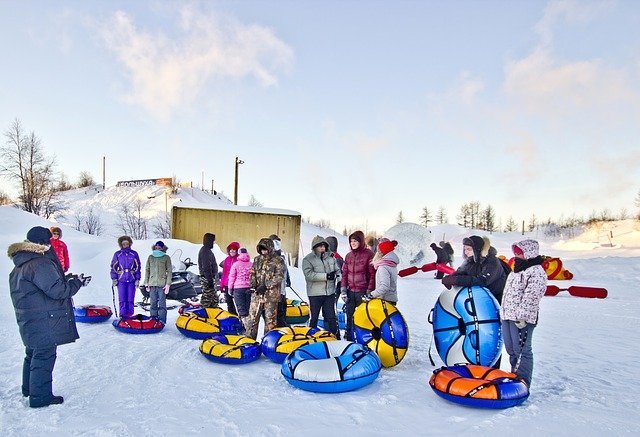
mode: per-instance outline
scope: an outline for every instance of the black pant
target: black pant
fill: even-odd
[[[25,352],[25,358],[23,364],[23,368],[22,391],[24,395],[29,395],[31,399],[37,402],[47,402],[53,396],[52,391],[52,374],[56,359],[56,346],[36,349],[26,347]]]
[[[364,291],[360,292],[356,292],[348,290],[347,293],[347,299],[345,311],[346,311],[346,319],[345,340],[354,341],[354,330],[353,317],[356,307],[358,306],[363,302],[362,299],[365,293]]]
[[[288,326],[285,319],[286,313],[286,295],[281,294],[280,299],[278,303],[277,309],[277,313],[276,326],[279,327],[284,327]]]
[[[338,323],[335,308],[335,294],[319,296],[309,296],[310,316],[309,326],[315,328],[317,327],[318,318],[321,309],[324,321],[324,328],[338,337]]]
[[[234,299],[229,293],[229,289],[226,285],[223,289],[223,292],[225,297],[225,301],[227,305],[227,311],[231,313],[231,314],[238,315],[237,311],[235,306]]]

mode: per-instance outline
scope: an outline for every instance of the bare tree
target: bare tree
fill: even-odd
[[[629,214],[627,209],[623,207],[622,207],[619,212],[618,220],[625,220],[629,218]]]
[[[56,192],[59,192],[71,190],[75,188],[69,181],[67,177],[64,173],[61,173],[58,179],[57,183],[54,188]]]
[[[423,211],[420,217],[421,223],[423,226],[428,227],[429,223],[433,221],[431,210],[426,206],[424,208],[423,206]]]
[[[171,238],[172,223],[171,214],[162,214],[159,218],[158,216],[152,226],[152,229],[155,236],[161,238]]]
[[[6,132],[5,130],[6,146],[0,148],[0,156],[2,160],[0,164],[0,173],[16,183],[18,187],[18,206],[24,210],[48,218],[56,212],[60,211],[65,208],[55,197],[55,158],[45,156],[40,139],[33,131],[28,135],[17,118]]]
[[[7,205],[11,203],[12,201],[8,194],[1,190],[0,191],[0,205]]]
[[[123,233],[130,236],[134,239],[146,239],[148,235],[147,219],[143,218],[142,214],[148,202],[141,199],[136,199],[132,205],[123,204],[118,214],[118,226]]]
[[[396,223],[403,223],[404,221],[403,212],[401,211],[399,211],[396,221]]]
[[[249,200],[248,205],[248,206],[257,207],[263,207],[264,205],[252,194]]]
[[[484,229],[485,231],[492,232],[496,229],[495,224],[495,211],[489,204],[482,212],[480,219],[481,229]]]
[[[517,230],[517,224],[515,221],[512,216],[510,216],[505,226],[505,232],[512,232]]]
[[[82,171],[79,176],[77,186],[78,188],[82,188],[89,187],[93,185],[95,185],[95,181],[93,177],[90,173],[86,171]]]
[[[469,226],[471,222],[471,208],[469,204],[463,204],[460,209],[460,211],[456,218],[458,219],[458,224],[461,226],[465,227],[465,228]]]
[[[442,206],[440,206],[436,214],[436,220],[437,224],[443,224],[447,223],[448,219],[445,208]]]
[[[74,226],[76,230],[87,233],[91,235],[101,235],[103,232],[103,227],[100,215],[96,213],[96,212],[93,206],[92,206],[87,209],[81,212],[75,216],[75,222]]]
[[[528,227],[529,232],[531,232],[536,228],[537,224],[537,219],[534,213],[533,215],[533,212],[529,220]]]

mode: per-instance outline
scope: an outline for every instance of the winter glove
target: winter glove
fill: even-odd
[[[170,285],[168,284],[164,286],[164,294],[167,295],[168,295],[168,294],[170,290]]]
[[[289,275],[287,275],[285,281],[285,286],[287,287],[291,287],[291,281]]]
[[[340,295],[341,299],[346,303],[348,300],[348,296],[346,292],[347,291],[343,291]]]
[[[84,276],[84,274],[80,274],[77,278],[81,283],[81,286],[84,287],[88,286],[91,281],[92,277],[90,276]]]
[[[256,294],[261,296],[265,294],[267,289],[265,285],[264,284],[257,286],[255,290]]]
[[[520,330],[523,329],[527,327],[527,322],[523,320],[518,320],[515,322],[515,326]]]
[[[145,289],[147,292],[150,292],[150,287],[151,286],[147,285],[146,284]]]
[[[209,288],[214,288],[214,283],[213,279],[207,281],[207,284]]]
[[[331,272],[330,272],[326,274],[327,280],[334,280],[336,276],[336,275],[335,271]]]
[[[71,273],[69,273],[65,275],[65,280],[68,281],[71,279],[73,279],[77,277],[77,276]]]
[[[230,288],[228,292],[231,297],[235,296],[234,295],[234,289],[232,288]]]
[[[116,286],[118,285],[118,281],[119,280],[115,279],[113,280],[112,281],[112,286]]]
[[[447,289],[451,289],[452,286],[457,285],[457,278],[454,276],[449,275],[451,276],[446,276],[442,279],[442,283]]]

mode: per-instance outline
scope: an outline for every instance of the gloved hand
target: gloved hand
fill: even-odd
[[[113,286],[117,286],[118,285],[118,281],[119,280],[116,279],[112,280],[112,284]]]
[[[150,287],[151,286],[147,285],[146,284],[145,289],[147,292],[150,292]]]
[[[214,288],[214,283],[213,279],[209,280],[207,282],[208,287],[212,289]]]
[[[229,294],[232,298],[234,295],[234,289],[232,288],[231,287],[228,291]]]
[[[170,290],[170,284],[168,284],[164,286],[164,294],[167,295],[168,295],[168,294]]]
[[[369,302],[372,298],[370,294],[366,293],[362,296],[362,301],[365,302]]]
[[[290,278],[287,274],[287,276],[285,280],[285,286],[287,287],[291,287],[291,283]]]
[[[257,286],[255,290],[256,294],[261,296],[265,294],[267,289],[267,288],[264,284]]]
[[[524,320],[517,320],[515,323],[515,325],[519,330],[523,329],[527,327],[527,322]]]
[[[326,274],[327,280],[334,280],[336,276],[336,275],[335,271],[331,272],[330,272]]]
[[[344,290],[340,295],[341,299],[346,303],[348,300],[348,296],[346,292]]]
[[[77,277],[78,276],[71,273],[67,273],[66,275],[65,273],[65,280],[68,281],[71,279],[73,279]]]
[[[140,281],[138,280],[136,280],[135,283],[135,287],[138,288],[139,286]]]
[[[451,289],[452,286],[457,285],[457,278],[454,276],[448,275],[450,276],[446,276],[442,279],[442,283],[447,289]]]
[[[87,286],[91,282],[92,278],[91,276],[84,276],[84,274],[80,274],[77,279],[81,282],[81,286],[83,287]]]

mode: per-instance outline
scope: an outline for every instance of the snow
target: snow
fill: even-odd
[[[138,336],[119,333],[109,324],[78,324],[80,340],[60,347],[54,374],[54,392],[66,397],[63,405],[31,410],[19,390],[24,349],[17,328],[6,279],[0,286],[0,376],[0,428],[3,436],[36,434],[120,436],[157,434],[247,436],[325,436],[337,432],[343,435],[518,435],[609,435],[636,434],[638,428],[637,407],[640,395],[634,388],[640,373],[635,367],[638,356],[635,330],[639,325],[640,238],[634,223],[619,222],[620,235],[611,248],[593,244],[594,232],[564,241],[539,235],[543,254],[562,257],[565,265],[576,277],[570,282],[552,282],[558,285],[586,285],[608,288],[609,298],[602,300],[574,298],[563,292],[558,296],[542,298],[539,325],[534,332],[535,369],[531,396],[522,406],[504,410],[482,410],[463,407],[442,400],[427,386],[432,370],[428,356],[432,330],[426,319],[442,288],[431,271],[399,279],[399,308],[406,319],[411,333],[408,355],[397,367],[382,370],[376,382],[358,391],[341,394],[316,394],[295,389],[280,374],[280,367],[265,358],[244,366],[227,366],[206,360],[198,351],[199,341],[184,337],[175,329],[176,310],[169,311],[167,328],[158,335]],[[64,240],[69,246],[72,272],[94,275],[92,283],[76,295],[75,304],[113,305],[108,265],[117,243],[112,235],[90,236],[63,225]],[[0,246],[23,240],[28,228],[37,225],[50,226],[54,223],[9,207],[0,207]],[[120,187],[91,194],[76,192],[72,209],[88,204],[101,205],[105,221],[117,210],[117,197],[151,195],[153,190]],[[453,224],[430,227],[431,241],[451,240],[459,265],[462,238],[472,233]],[[403,225],[385,233],[413,252],[429,232]],[[301,235],[303,253],[309,252],[313,235],[337,235],[340,254],[346,255],[347,239],[331,230],[303,224]],[[508,256],[511,243],[523,238],[536,237],[536,232],[523,236],[516,232],[488,235],[499,252]],[[199,245],[164,238],[170,253],[181,248],[184,257],[196,258]],[[306,298],[304,279],[299,269],[291,267],[293,288]],[[148,256],[154,239],[133,242],[143,261]],[[164,212],[164,193],[160,190],[150,213]],[[0,276],[7,278],[13,264],[6,258],[0,265]],[[219,202],[207,195],[201,202]],[[216,245],[216,257],[221,261],[222,253]],[[426,244],[427,256],[434,257]]]

